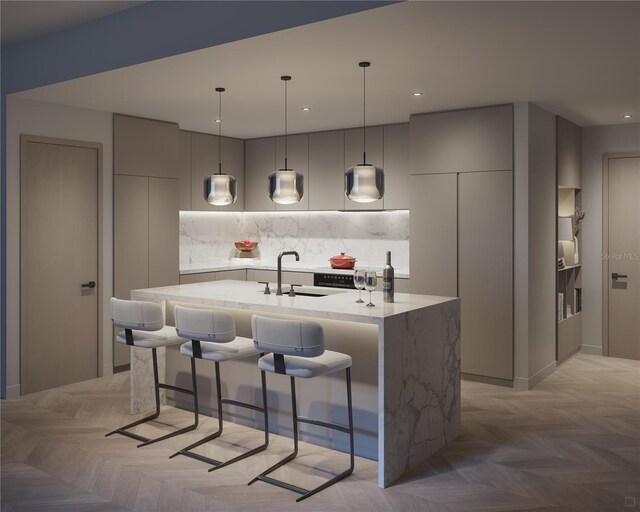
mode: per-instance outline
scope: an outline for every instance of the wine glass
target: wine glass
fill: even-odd
[[[376,306],[371,302],[372,292],[376,289],[377,283],[377,277],[376,272],[366,272],[365,277],[365,288],[369,293],[369,303],[366,304],[366,306],[371,307]]]
[[[353,280],[354,284],[359,293],[358,299],[355,303],[365,303],[361,298],[361,292],[365,285],[365,271],[358,269],[354,270]]]

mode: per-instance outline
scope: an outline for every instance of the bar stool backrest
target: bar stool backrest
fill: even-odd
[[[179,306],[175,306],[174,313],[176,330],[179,336],[186,339],[210,342],[226,343],[232,341],[236,338],[235,322],[232,316],[225,312],[211,310],[190,308]]]
[[[126,329],[131,329],[147,331],[156,331],[164,328],[164,317],[162,309],[159,304],[152,302],[128,300],[123,300],[112,297],[110,302],[111,308],[111,317],[114,326]]]
[[[316,357],[324,354],[324,336],[322,326],[314,322],[270,318],[252,315],[252,329],[255,348],[263,352],[269,352],[277,354],[290,355],[305,357]]]

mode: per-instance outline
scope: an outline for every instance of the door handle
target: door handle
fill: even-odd
[[[89,281],[91,282],[81,284],[81,288],[95,288],[96,286],[96,282],[94,281]]]
[[[611,276],[613,280],[624,279],[628,278],[628,276],[623,274],[618,274],[617,272],[612,274]]]

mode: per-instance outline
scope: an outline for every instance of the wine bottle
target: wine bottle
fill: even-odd
[[[391,253],[389,250],[387,253],[387,261],[385,266],[383,270],[383,302],[394,303],[394,269],[391,263]]]

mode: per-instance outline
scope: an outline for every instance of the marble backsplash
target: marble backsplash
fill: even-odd
[[[257,262],[275,264],[279,252],[287,250],[296,250],[306,266],[329,267],[329,257],[345,252],[357,258],[359,266],[384,267],[386,251],[392,251],[393,267],[409,269],[409,211],[369,212],[180,212],[180,267],[197,264],[238,262],[234,242],[246,239],[259,242]]]

